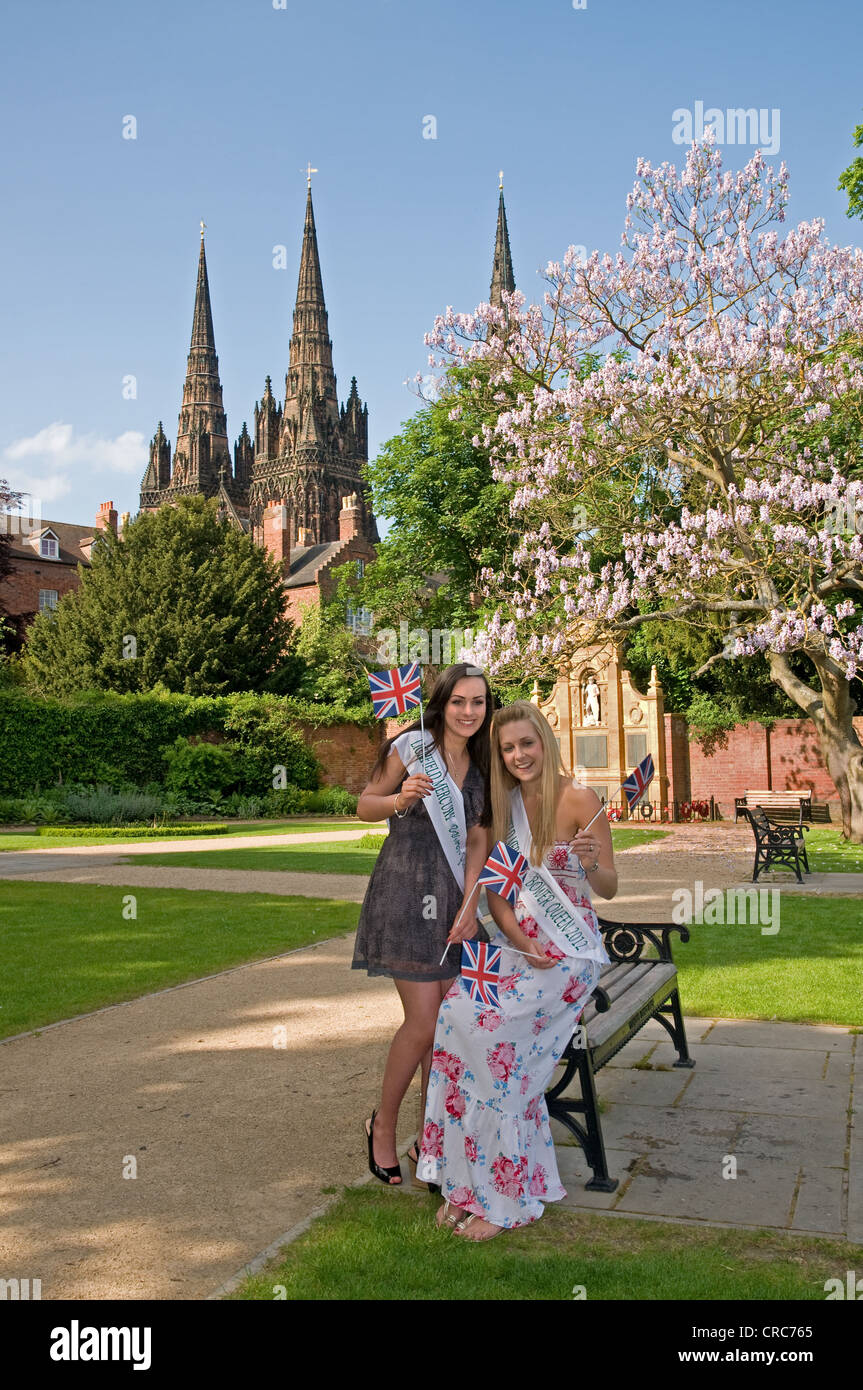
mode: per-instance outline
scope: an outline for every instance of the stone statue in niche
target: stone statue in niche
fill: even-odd
[[[583,726],[598,726],[600,722],[600,692],[595,677],[591,674],[583,688]]]

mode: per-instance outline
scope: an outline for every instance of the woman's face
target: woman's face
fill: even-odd
[[[486,688],[483,679],[479,677],[465,677],[456,682],[444,711],[445,727],[454,735],[461,738],[469,738],[481,728],[486,712]]]
[[[523,719],[507,723],[499,731],[499,740],[501,754],[505,768],[519,782],[526,783],[537,779],[541,776],[544,759],[544,751],[540,737],[529,720]]]

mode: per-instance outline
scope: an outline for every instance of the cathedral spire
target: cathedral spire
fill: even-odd
[[[203,224],[202,224],[201,239],[191,341],[191,348],[203,348],[215,353],[215,345],[205,251]]]
[[[499,189],[499,203],[493,269],[490,291],[490,304],[498,309],[503,307],[502,292],[512,293],[515,289],[515,282],[512,263],[503,191],[503,175],[501,170]]]
[[[324,296],[310,182],[307,192],[304,229],[285,394],[284,422],[295,434],[305,423],[305,412],[314,409],[318,417],[314,427],[306,426],[304,436],[323,437],[327,426],[338,427],[339,416],[331,342],[328,331],[328,319]]]
[[[201,492],[210,497],[219,490],[221,464],[225,463],[230,478],[230,460],[226,422],[214,335],[204,240],[204,224],[202,224],[191,338],[174,454],[174,485],[181,484],[184,491]]]

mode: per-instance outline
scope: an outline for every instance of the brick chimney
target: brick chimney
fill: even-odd
[[[358,503],[357,493],[343,496],[339,520],[339,539],[343,541],[351,539],[361,534],[361,510]]]
[[[289,506],[285,503],[272,500],[267,504],[263,514],[263,546],[281,566],[283,574],[287,575],[290,566],[291,552]]]
[[[110,529],[116,536],[117,532],[118,513],[114,508],[113,501],[100,504],[96,518],[96,528],[106,530]]]

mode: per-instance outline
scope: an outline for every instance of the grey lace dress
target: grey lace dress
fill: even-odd
[[[364,969],[372,976],[382,975],[417,982],[451,979],[460,972],[460,946],[451,946],[442,967],[439,962],[463,897],[447,861],[422,800],[412,804],[403,817],[390,817],[388,834],[372,873],[360,914],[352,969]],[[471,762],[462,790],[466,830],[479,823],[483,812],[484,794],[482,774]],[[487,935],[478,923],[478,938],[487,940]]]

